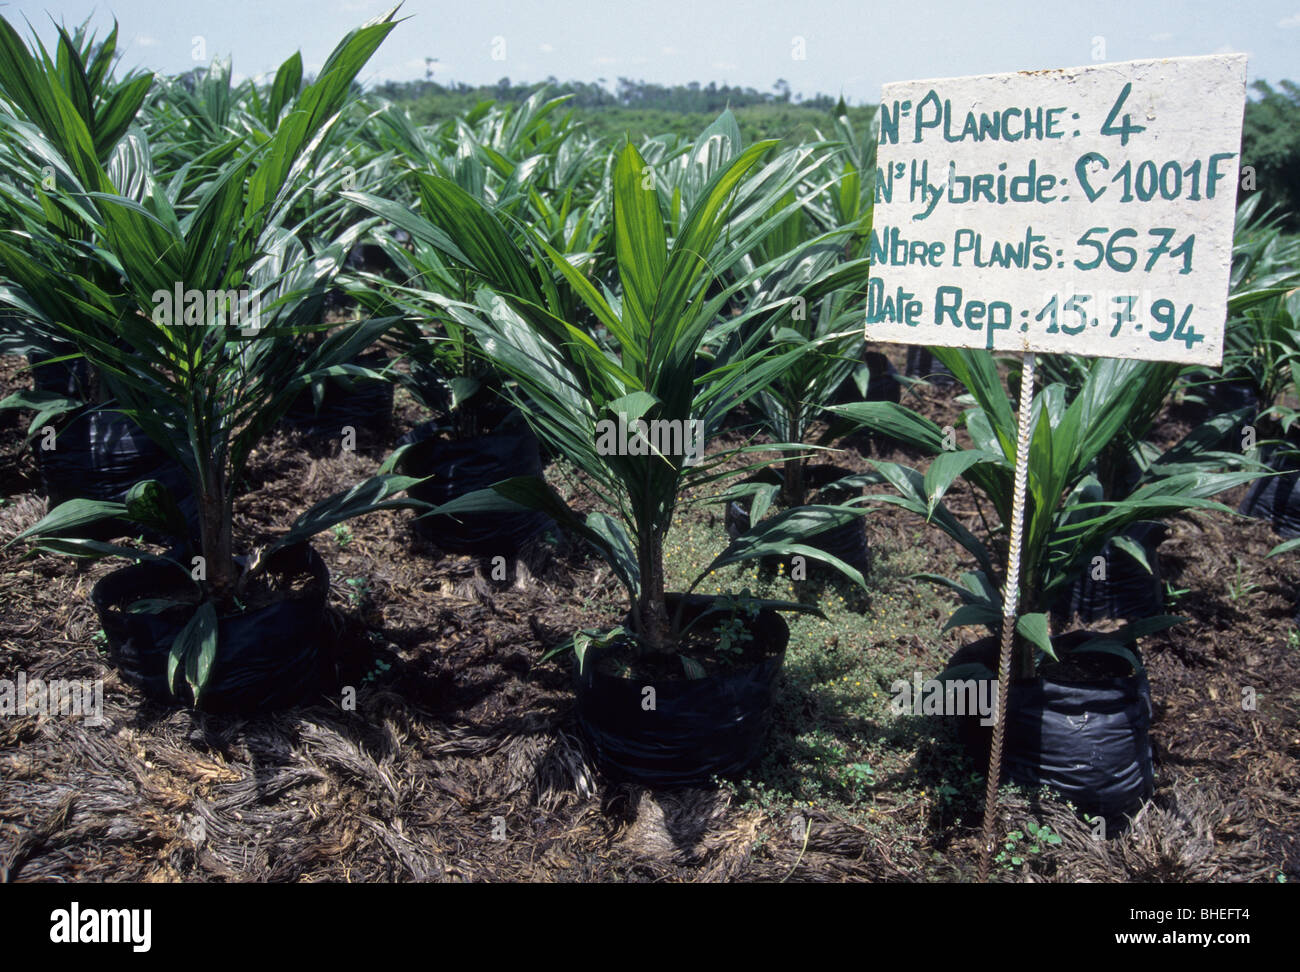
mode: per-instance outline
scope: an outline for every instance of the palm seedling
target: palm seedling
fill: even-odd
[[[0,17],[0,105],[9,125],[27,124],[49,134],[50,145],[58,155],[83,150],[118,176],[139,148],[130,139],[118,150],[149,92],[154,76],[139,71],[116,75],[118,25],[101,42],[85,23],[70,31],[57,26],[58,41],[52,55],[38,39],[30,52],[10,23]],[[27,354],[35,369],[37,390],[13,394],[1,407],[33,408],[37,415],[30,428],[33,434],[54,418],[82,407],[94,394],[92,376],[65,362],[76,354],[74,348],[58,336],[32,327],[23,313],[11,313],[0,321],[0,344],[7,352]],[[56,231],[72,239],[87,239],[87,228],[75,214],[66,218],[46,207],[42,213],[36,188],[51,184],[54,168],[48,161],[34,168],[26,158],[16,166],[12,155],[22,150],[8,138],[0,150],[0,191],[5,198],[6,229],[19,229],[33,210],[39,222],[53,221]],[[66,107],[84,128],[88,145],[74,146],[69,128],[58,118],[51,92],[56,89],[63,95]],[[96,270],[93,261],[81,260],[83,273]]]
[[[1224,380],[1244,381],[1270,434],[1279,431],[1281,415],[1272,412],[1286,392],[1296,390],[1295,361],[1300,354],[1300,343],[1290,297],[1300,285],[1300,243],[1282,232],[1278,215],[1260,210],[1261,197],[1255,195],[1244,201],[1238,209],[1229,294],[1229,316],[1225,330],[1224,360],[1221,373]]]
[[[1108,540],[1146,566],[1145,552],[1122,533],[1131,523],[1197,508],[1228,510],[1210,497],[1259,476],[1255,471],[1224,471],[1232,456],[1210,452],[1213,436],[1199,430],[1145,468],[1138,486],[1121,495],[1105,495],[1097,460],[1126,428],[1147,425],[1160,404],[1160,372],[1173,366],[1101,358],[1093,362],[1082,385],[1070,400],[1065,385],[1052,382],[1034,394],[1021,574],[1015,678],[1030,678],[1036,669],[1035,650],[1055,659],[1047,612]],[[903,406],[878,401],[837,406],[831,410],[889,435],[934,458],[925,473],[899,463],[874,462],[879,477],[897,492],[873,497],[920,515],[956,541],[974,560],[974,569],[956,581],[928,574],[923,577],[952,589],[963,600],[944,629],[980,623],[996,634],[1001,625],[1007,526],[1011,521],[1017,426],[1014,407],[999,377],[992,354],[980,350],[935,349],[936,354],[967,388],[976,403],[964,414],[964,425],[972,440],[971,448],[952,449],[939,426]],[[990,507],[979,506],[982,538],[965,525],[943,502],[945,494],[959,477]],[[1175,619],[1151,618],[1075,649],[1120,654],[1140,669],[1136,656],[1123,643]]]
[[[232,531],[233,506],[253,448],[303,388],[319,375],[365,373],[349,362],[392,323],[366,320],[337,330],[303,358],[296,338],[315,325],[321,298],[342,257],[339,246],[312,255],[284,223],[324,132],[337,122],[355,76],[394,25],[393,12],[350,33],[337,46],[314,83],[303,88],[268,142],[245,148],[216,178],[202,185],[189,212],[178,214],[167,184],[154,180],[146,148],[125,167],[126,179],[114,180],[91,152],[90,134],[63,89],[25,74],[29,89],[39,91],[43,115],[61,127],[62,152],[32,126],[12,126],[9,134],[32,158],[56,165],[57,186],[40,201],[59,218],[80,220],[89,230],[89,242],[71,241],[33,220],[0,236],[0,256],[14,285],[15,299],[40,327],[72,343],[100,375],[123,411],[183,468],[198,505],[198,551],[174,550],[158,558],[141,550],[60,535],[106,516],[125,517],[188,539],[173,502],[155,483],[140,483],[124,503],[68,501],[20,536],[41,548],[82,557],[120,556],[173,563],[193,583],[193,594],[146,610],[185,609],[191,616],[171,647],[166,682],[182,671],[197,701],[219,655],[218,617],[237,614],[260,584],[269,558],[352,516],[414,502],[390,498],[412,481],[384,472],[307,510],[284,535],[251,559],[237,558]],[[76,257],[93,260],[101,273],[82,273]],[[103,284],[105,267],[111,268],[112,284]]]
[[[632,145],[620,151],[613,175],[614,239],[621,296],[601,291],[557,249],[534,237],[525,251],[492,212],[451,182],[433,179],[427,185],[436,208],[432,228],[407,225],[483,282],[472,302],[445,301],[446,308],[476,335],[481,348],[514,384],[516,399],[540,437],[577,468],[605,508],[583,519],[573,514],[539,478],[517,477],[439,509],[446,514],[516,504],[542,510],[589,542],[608,561],[628,592],[633,645],[646,654],[674,654],[684,630],[680,610],[670,613],[666,594],[663,544],[682,493],[733,475],[723,465],[736,455],[775,447],[749,446],[704,456],[702,447],[730,408],[754,395],[808,350],[804,347],[779,353],[763,346],[759,330],[735,343],[728,338],[747,322],[742,318],[719,321],[719,311],[749,279],[723,283],[739,259],[778,226],[772,208],[805,172],[796,156],[761,164],[771,145],[765,142],[747,149],[710,178],[685,214],[664,214],[646,162]],[[861,584],[861,575],[835,558],[801,544],[803,533],[850,520],[858,510],[820,506],[790,509],[734,540],[690,586],[689,591],[712,569],[776,553],[799,553],[835,563]],[[601,324],[596,334],[587,332],[560,316],[565,288],[572,290]],[[726,349],[697,377],[696,356],[706,340]],[[754,178],[760,178],[767,192],[755,195]],[[576,640],[580,658],[589,637]]]

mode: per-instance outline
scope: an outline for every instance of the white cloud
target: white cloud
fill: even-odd
[[[152,47],[157,46],[158,42],[155,38],[147,35],[137,35],[134,39],[135,45],[141,47]]]
[[[604,66],[613,65],[618,63],[618,59],[613,57],[605,56],[598,56],[593,61],[594,64]]]
[[[555,50],[554,46],[549,43],[543,42],[538,47],[539,51],[546,54],[553,53]]]
[[[1172,32],[1162,32],[1151,35],[1150,39],[1152,42],[1161,43],[1169,41],[1173,39],[1174,35]]]
[[[1300,27],[1300,11],[1290,16],[1284,18],[1278,22],[1277,27],[1287,29]]]
[[[734,63],[726,61],[716,61],[712,63],[712,67],[717,70],[723,71],[738,70],[738,65]]]
[[[661,55],[666,56],[674,56],[681,52],[676,47],[670,46],[665,46],[661,48]]]

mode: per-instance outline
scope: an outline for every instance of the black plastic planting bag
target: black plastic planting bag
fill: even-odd
[[[868,377],[865,389],[861,388],[855,375],[850,375],[833,394],[831,400],[833,404],[840,404],[864,401],[889,401],[897,404],[901,397],[901,386],[897,370],[882,352],[868,351],[862,355],[863,363],[867,369]]]
[[[1155,522],[1142,522],[1131,527],[1123,533],[1142,547],[1152,571],[1148,571],[1130,554],[1108,542],[1098,555],[1103,558],[1098,572],[1090,562],[1079,578],[1064,593],[1053,609],[1054,615],[1063,618],[1078,617],[1085,622],[1106,619],[1135,620],[1164,613],[1164,590],[1157,548],[1167,533],[1167,525]]]
[[[1252,384],[1243,379],[1227,379],[1202,386],[1201,392],[1213,414],[1221,414],[1245,408],[1253,411],[1258,409],[1258,396]]]
[[[864,576],[870,572],[871,560],[864,519],[860,517],[845,523],[807,536],[801,540],[802,544],[831,554],[860,571]],[[729,500],[725,511],[724,524],[729,536],[733,539],[750,529],[750,500]],[[850,470],[829,466],[810,466],[805,469],[805,483],[808,488],[816,490],[852,474]],[[767,469],[746,480],[747,483],[779,484],[781,473]],[[828,491],[817,499],[822,502],[833,503],[842,502],[853,497]],[[788,558],[764,557],[760,562],[764,567],[773,569]],[[857,495],[862,494],[859,488],[853,492]]]
[[[1154,783],[1149,734],[1152,715],[1149,684],[1145,675],[1085,683],[1056,682],[1042,678],[1011,689],[1004,760],[1009,780],[1028,786],[1047,784],[1063,794],[1084,812],[1114,819],[1134,810],[1153,793]]]
[[[1221,373],[1205,370],[1197,370],[1187,375],[1188,389],[1201,399],[1210,415],[1218,415],[1248,408],[1253,414],[1259,407],[1258,394],[1252,382],[1243,372]]]
[[[343,270],[349,274],[367,274],[381,275],[391,280],[399,280],[399,270],[397,265],[381,245],[374,243],[360,243],[351,247],[344,261]],[[356,307],[358,301],[339,286],[334,286],[326,293],[323,303],[323,310],[331,312],[340,312]],[[392,240],[405,247],[410,241],[410,236],[404,230],[392,230]]]
[[[88,396],[90,387],[90,369],[84,359],[77,358],[67,361],[51,361],[47,356],[33,353],[28,355],[28,361],[31,368],[34,389],[83,400]]]
[[[831,554],[866,575],[870,572],[871,557],[863,520],[860,518],[802,538],[801,544]],[[738,501],[730,501],[727,507],[725,520],[728,532],[733,538],[746,531],[751,526],[747,505]],[[774,556],[762,558],[760,562],[765,568],[773,568],[787,562],[788,558]]]
[[[303,544],[275,555],[267,569],[280,574],[310,574],[315,582],[301,595],[218,621],[217,655],[199,707],[208,712],[251,714],[280,710],[308,699],[320,689],[320,652],[325,602],[329,587],[329,571],[320,556]],[[113,572],[96,583],[91,596],[106,636],[111,659],[126,681],[156,701],[194,703],[188,686],[179,674],[179,697],[169,692],[166,678],[169,652],[176,636],[188,621],[193,608],[175,608],[161,614],[129,613],[130,604],[140,599],[163,596],[162,591],[193,589],[175,566],[145,562]]]
[[[157,480],[169,490],[186,519],[197,533],[197,505],[183,470],[156,445],[134,421],[119,413],[105,409],[87,411],[75,416],[55,436],[53,450],[42,449],[42,436],[34,438],[34,448],[44,487],[51,508],[70,499],[87,499],[124,502],[133,485],[144,480]],[[139,527],[116,519],[76,529],[77,536],[102,539],[141,532]]]
[[[391,420],[394,398],[394,385],[388,381],[353,377],[345,380],[330,378],[323,382],[324,393],[318,408],[309,388],[294,399],[281,421],[285,426],[310,436],[332,438],[342,436],[344,428],[384,428]]]
[[[897,370],[885,355],[879,352],[867,352],[864,357],[870,368],[870,375],[864,401],[888,401],[897,404],[901,398],[901,385]]]
[[[580,727],[595,753],[602,772],[611,780],[665,787],[705,784],[713,777],[733,776],[754,764],[762,753],[774,687],[783,662],[789,630],[783,618],[772,611],[763,611],[750,628],[759,644],[773,652],[759,664],[697,679],[674,678],[657,680],[624,678],[597,672],[598,656],[590,651],[577,678],[577,708]],[[691,599],[698,605],[709,599]]]
[[[1032,789],[1044,785],[1054,788],[1086,814],[1103,816],[1114,827],[1152,795],[1155,785],[1149,733],[1153,714],[1149,683],[1144,673],[1080,682],[1041,678],[1013,683],[1009,693],[1003,760],[1003,778]],[[987,765],[993,727],[982,726],[978,717],[961,717],[961,737],[982,767]],[[997,662],[997,644],[990,638],[957,652],[952,665],[977,660],[995,670]]]
[[[1277,533],[1284,539],[1300,536],[1300,487],[1300,457],[1293,454],[1279,455],[1276,449],[1265,448],[1265,461],[1275,470],[1281,471],[1281,475],[1272,475],[1253,481],[1238,509],[1239,513],[1256,518],[1269,520]]]
[[[906,374],[910,377],[920,378],[939,386],[948,387],[957,384],[956,378],[947,367],[935,358],[929,348],[922,346],[909,346],[907,351]]]
[[[411,497],[437,506],[472,492],[516,476],[540,476],[543,469],[537,437],[521,420],[510,427],[464,441],[447,440],[438,436],[433,421],[416,427],[398,440],[398,446],[410,445],[399,464],[402,475],[432,478],[407,490]],[[469,513],[421,517],[413,521],[416,531],[447,551],[488,555],[514,555],[527,540],[554,525],[550,517],[537,511]]]

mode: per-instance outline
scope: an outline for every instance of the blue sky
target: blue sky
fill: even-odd
[[[466,0],[407,0],[401,13],[410,18],[396,29],[361,76],[367,82],[424,78],[427,58],[437,58],[435,79],[478,83],[542,80],[548,76],[589,81],[627,77],[665,83],[722,81],[767,90],[784,78],[796,92],[842,94],[852,103],[876,102],[884,82],[1232,51],[1250,54],[1250,79],[1300,78],[1300,0],[1153,2],[1145,0],[967,2],[963,0],[903,3],[760,0],[713,2],[706,0]],[[120,20],[125,63],[167,73],[183,71],[216,55],[232,55],[236,77],[264,75],[299,48],[309,71],[321,64],[340,36],[391,5],[387,0],[99,0],[21,0],[0,4],[0,11],[27,34],[26,18],[47,41],[52,33],[50,17],[72,25],[90,16],[97,25]]]

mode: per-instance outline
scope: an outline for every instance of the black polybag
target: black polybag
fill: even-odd
[[[1104,561],[1104,577],[1094,580],[1091,562],[1053,607],[1053,615],[1059,618],[1077,617],[1086,622],[1107,619],[1135,620],[1162,614],[1165,608],[1165,599],[1158,548],[1169,530],[1165,524],[1153,521],[1136,523],[1123,533],[1142,547],[1151,568],[1150,573],[1131,555],[1108,542],[1098,554]]]
[[[768,725],[773,688],[782,665],[789,633],[785,620],[774,611],[764,609],[750,627],[757,642],[770,653],[758,664],[697,679],[678,678],[655,680],[615,677],[598,671],[599,650],[589,650],[577,679],[577,709],[579,726],[592,747],[602,772],[613,781],[666,787],[704,784],[714,777],[733,776],[754,764],[761,754]],[[684,612],[687,621],[713,598],[692,595]],[[646,688],[654,688],[654,708],[647,708]],[[669,611],[675,610],[676,597],[669,594]]]
[[[1112,830],[1122,827],[1125,816],[1137,810],[1154,792],[1154,774],[1149,732],[1153,716],[1149,682],[1144,672],[1078,683],[1041,677],[1010,684],[1003,755],[1003,779],[1030,788],[1046,785],[1061,793],[1085,814],[1103,816]],[[987,768],[993,726],[981,726],[979,716],[959,717],[959,734],[980,767]],[[977,661],[996,673],[998,643],[990,637],[960,649],[949,664],[954,665]],[[1058,649],[1073,641],[1080,642],[1090,635],[1076,632],[1054,641]]]
[[[801,540],[802,544],[831,554],[860,571],[864,576],[870,572],[871,560],[864,519],[859,517],[845,523],[808,535]],[[734,539],[751,528],[750,501],[730,500],[725,509],[724,524],[729,536]],[[812,490],[824,489],[827,485],[852,474],[850,470],[833,466],[820,465],[805,467],[805,485]],[[747,483],[757,482],[771,485],[781,483],[781,473],[769,467],[747,479]],[[761,558],[760,563],[765,569],[774,569],[789,558],[773,556]],[[825,494],[818,497],[819,502],[836,503],[852,498],[826,490]]]
[[[391,419],[394,400],[394,385],[391,381],[352,377],[346,378],[326,378],[323,384],[324,390],[319,407],[315,403],[311,389],[307,389],[295,398],[281,420],[286,427],[312,437],[325,438],[336,438],[342,435],[345,428],[360,429],[381,429],[386,427]]]
[[[863,361],[869,367],[869,376],[865,396],[852,375],[846,378],[832,396],[832,404],[842,404],[863,401],[886,401],[898,404],[901,398],[901,386],[897,370],[885,354],[875,351],[867,351],[862,354]]]
[[[123,414],[107,409],[94,409],[77,414],[54,436],[54,449],[43,449],[43,436],[39,435],[32,441],[45,492],[51,508],[72,499],[124,502],[133,486],[144,480],[156,480],[168,489],[190,526],[192,535],[197,533],[197,505],[184,470],[144,433],[142,428]],[[140,526],[115,518],[76,528],[75,532],[80,538],[103,539],[140,533]]]
[[[266,569],[273,573],[294,574],[309,573],[314,581],[300,597],[279,601],[256,610],[218,619],[217,656],[198,708],[211,713],[257,714],[283,709],[308,699],[321,688],[320,663],[325,602],[329,587],[329,572],[324,562],[310,546],[302,544],[273,555]],[[93,588],[91,597],[107,639],[110,658],[126,680],[154,701],[193,703],[192,693],[181,675],[178,697],[168,690],[166,672],[173,640],[188,621],[193,609],[177,608],[160,614],[128,613],[129,606],[138,599],[192,586],[173,565],[148,562],[120,569],[102,578]]]
[[[1258,393],[1252,380],[1244,373],[1239,371],[1224,373],[1206,370],[1197,370],[1186,376],[1188,389],[1201,399],[1208,418],[1247,408],[1252,415],[1259,410]]]
[[[1275,447],[1263,447],[1264,461],[1281,475],[1267,475],[1252,482],[1238,508],[1239,513],[1255,518],[1269,520],[1277,534],[1285,540],[1300,536],[1300,468],[1300,456],[1292,452],[1281,452]]]
[[[1258,409],[1259,403],[1258,395],[1253,385],[1246,379],[1226,379],[1219,382],[1214,382],[1203,387],[1202,394],[1206,399],[1212,414],[1219,415],[1245,408],[1254,411]]]
[[[84,358],[75,358],[65,361],[53,361],[48,357],[39,353],[29,353],[28,358],[34,389],[38,391],[49,392],[75,399],[86,399],[90,389],[90,368]]]
[[[928,347],[920,346],[909,346],[907,352],[906,373],[908,377],[920,378],[932,384],[942,387],[949,387],[957,384],[957,379],[949,369],[936,358]]]
[[[396,263],[383,247],[376,243],[359,243],[352,246],[344,260],[343,269],[350,274],[371,274],[385,277],[391,280],[398,280],[400,271]],[[357,300],[340,287],[334,286],[326,293],[322,306],[324,311],[334,313],[347,311],[357,306]],[[392,239],[400,245],[406,246],[410,241],[410,236],[405,231],[396,229],[392,233]]]
[[[413,429],[398,440],[398,447],[411,444],[398,465],[403,475],[433,478],[407,489],[410,497],[438,506],[466,494],[517,476],[541,476],[543,470],[538,441],[531,429],[521,421],[462,442],[437,436],[435,422],[427,422]],[[552,526],[554,521],[544,513],[533,511],[469,513],[420,517],[414,520],[415,531],[449,552],[513,556],[528,539]]]

